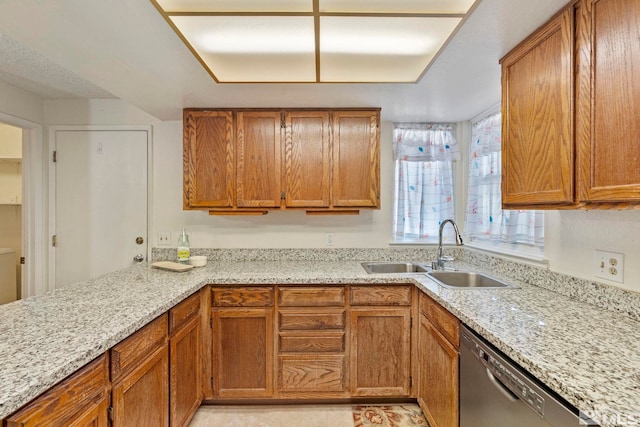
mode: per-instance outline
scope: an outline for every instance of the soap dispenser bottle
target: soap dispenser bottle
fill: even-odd
[[[190,244],[188,236],[184,227],[183,228],[178,240],[177,249],[177,260],[179,263],[188,264],[190,255]]]

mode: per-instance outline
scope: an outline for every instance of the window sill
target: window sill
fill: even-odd
[[[544,257],[544,249],[540,247],[536,247],[525,245],[518,245],[499,242],[492,242],[473,240],[475,241],[465,241],[465,246],[471,249],[495,254],[501,256],[515,259],[526,262],[529,264],[545,268],[548,268],[548,261]]]

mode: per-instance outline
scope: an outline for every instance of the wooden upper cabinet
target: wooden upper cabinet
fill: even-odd
[[[375,111],[337,111],[333,113],[333,173],[332,198],[333,206],[340,207],[350,207],[354,206],[379,208],[380,189],[380,147],[378,130],[380,118],[379,110]]]
[[[183,165],[184,181],[183,204],[184,209],[193,209],[213,207],[232,207],[235,195],[235,152],[233,115],[231,111],[193,111],[185,110],[183,120],[184,138],[183,151]]]
[[[237,113],[237,206],[242,207],[279,207],[281,198],[281,139],[282,113],[275,111],[246,111]]]
[[[214,110],[184,109],[184,209],[209,209],[211,214],[250,213],[264,213],[273,209],[307,209],[311,211],[356,211],[360,208],[379,208],[379,171],[380,154],[379,133],[380,109],[358,110],[323,109],[313,110],[269,110],[255,109]]]
[[[558,205],[574,203],[574,183],[573,94],[573,8],[567,8],[510,52],[501,60],[502,70],[502,112],[503,119],[502,140],[502,196],[504,208],[531,205]]]
[[[330,113],[326,111],[290,111],[286,113],[285,154],[286,207],[328,207],[330,195],[330,132],[329,121]]]
[[[578,51],[577,84],[577,141],[580,152],[579,164],[580,170],[580,201],[588,203],[609,202],[640,202],[640,80],[640,44],[637,39],[640,26],[640,3],[636,0],[583,0],[577,8],[577,43]]]
[[[637,30],[640,26],[640,3],[633,0],[577,0],[571,2],[560,12],[502,59],[503,157],[502,186],[503,206],[507,208],[574,209],[640,208],[640,144],[637,136],[640,131],[640,47]]]

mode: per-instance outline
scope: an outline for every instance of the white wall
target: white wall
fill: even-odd
[[[335,247],[386,247],[391,239],[391,203],[393,187],[391,151],[392,123],[382,121],[381,128],[382,155],[381,164],[381,210],[361,210],[358,216],[348,215],[307,216],[304,211],[276,211],[260,216],[210,216],[207,211],[182,211],[183,176],[182,171],[182,121],[173,121],[154,126],[154,204],[153,241],[156,245],[157,233],[167,231],[172,233],[172,246],[176,246],[179,229],[186,226],[192,247],[232,248],[310,248],[325,247],[326,233],[335,233]]]
[[[335,233],[335,247],[387,247],[391,237],[391,207],[393,186],[391,145],[392,123],[384,121],[384,111],[381,132],[382,151],[381,172],[381,211],[361,211],[360,216],[330,216],[308,217],[302,212],[272,212],[264,216],[232,217],[209,216],[207,212],[182,211],[182,125],[180,121],[158,122],[151,116],[121,101],[46,101],[47,124],[110,125],[153,124],[153,212],[151,244],[157,247],[157,232],[168,231],[172,233],[172,247],[177,241],[177,234],[183,225],[190,233],[192,246],[219,248],[280,248],[325,247],[325,233]],[[550,211],[546,212],[545,255],[552,271],[598,281],[640,292],[640,247],[638,241],[640,234],[640,210],[632,211]],[[624,285],[594,278],[593,270],[594,249],[625,253]],[[458,213],[465,211],[463,196],[456,195]],[[466,158],[466,145],[462,144],[463,163]],[[464,213],[458,215],[458,223],[464,224]],[[458,134],[461,138],[469,133],[467,129]]]
[[[605,210],[603,211],[549,211],[545,213],[545,257],[549,260],[550,270],[559,272],[586,279],[593,280],[640,292],[640,210],[627,210],[621,211]],[[594,272],[594,252],[597,249],[624,254],[624,283],[620,284],[595,277]]]

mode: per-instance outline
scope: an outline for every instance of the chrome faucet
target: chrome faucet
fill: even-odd
[[[437,256],[437,260],[432,262],[432,270],[445,270],[445,262],[454,260],[452,257],[445,257],[443,254],[443,231],[444,227],[447,223],[451,223],[454,229],[456,242],[456,245],[459,246],[463,245],[463,241],[461,236],[457,225],[453,219],[446,219],[441,222],[439,229],[439,240]]]

